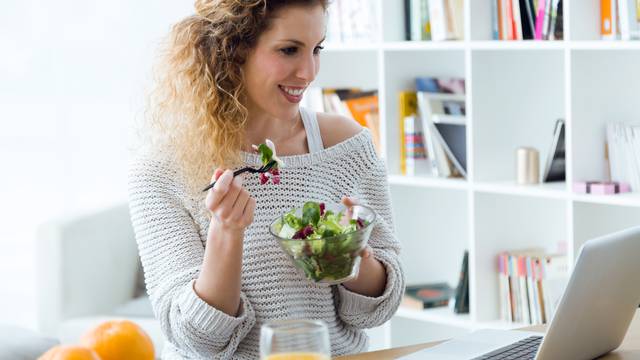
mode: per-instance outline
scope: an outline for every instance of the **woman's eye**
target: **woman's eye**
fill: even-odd
[[[320,51],[324,49],[324,47],[322,46],[318,46],[314,48],[314,54],[316,55],[320,53]]]
[[[289,47],[279,50],[285,55],[293,55],[297,53],[298,48],[296,47]]]

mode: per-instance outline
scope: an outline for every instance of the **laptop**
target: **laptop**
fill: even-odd
[[[407,360],[419,359],[423,360],[500,359],[534,359],[539,360],[562,359],[592,359],[616,349],[621,343],[640,303],[640,226],[587,241],[581,248],[575,266],[552,321],[548,326],[546,334],[513,330],[480,330],[401,358]]]

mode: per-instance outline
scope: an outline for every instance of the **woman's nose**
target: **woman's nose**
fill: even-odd
[[[318,70],[318,61],[319,61],[318,57],[313,54],[308,54],[301,58],[301,60],[298,66],[297,72],[296,76],[301,79],[303,79],[308,82],[310,82],[314,80]]]

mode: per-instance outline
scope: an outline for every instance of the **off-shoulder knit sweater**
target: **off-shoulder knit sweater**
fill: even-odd
[[[245,231],[241,283],[241,310],[235,318],[205,303],[194,291],[193,284],[201,268],[205,249],[209,219],[204,203],[205,193],[190,196],[178,166],[158,155],[138,155],[129,167],[129,196],[131,216],[145,275],[147,289],[155,315],[168,342],[163,351],[163,359],[257,359],[259,355],[259,334],[262,323],[277,319],[321,319],[329,326],[332,356],[361,352],[367,350],[368,338],[362,329],[378,326],[390,319],[399,305],[404,286],[404,276],[399,260],[399,244],[394,234],[389,189],[384,163],[377,157],[369,130],[363,129],[360,133],[342,142],[318,152],[281,157],[286,166],[281,168],[281,183],[261,185],[257,175],[245,179],[244,186],[257,201],[253,222]],[[267,229],[275,217],[308,201],[339,202],[344,195],[358,198],[360,202],[373,208],[378,215],[369,243],[375,256],[386,268],[386,288],[381,296],[374,298],[352,292],[341,285],[333,286],[319,285],[309,281],[297,271]],[[261,165],[257,154],[243,153],[245,162],[252,165]]]

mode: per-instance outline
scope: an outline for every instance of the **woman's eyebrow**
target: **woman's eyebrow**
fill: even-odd
[[[295,39],[282,39],[281,42],[290,42],[296,44],[294,45],[302,46],[302,47],[307,45],[303,42],[299,40]],[[322,43],[325,39],[324,37],[323,39],[318,42],[318,44]]]

